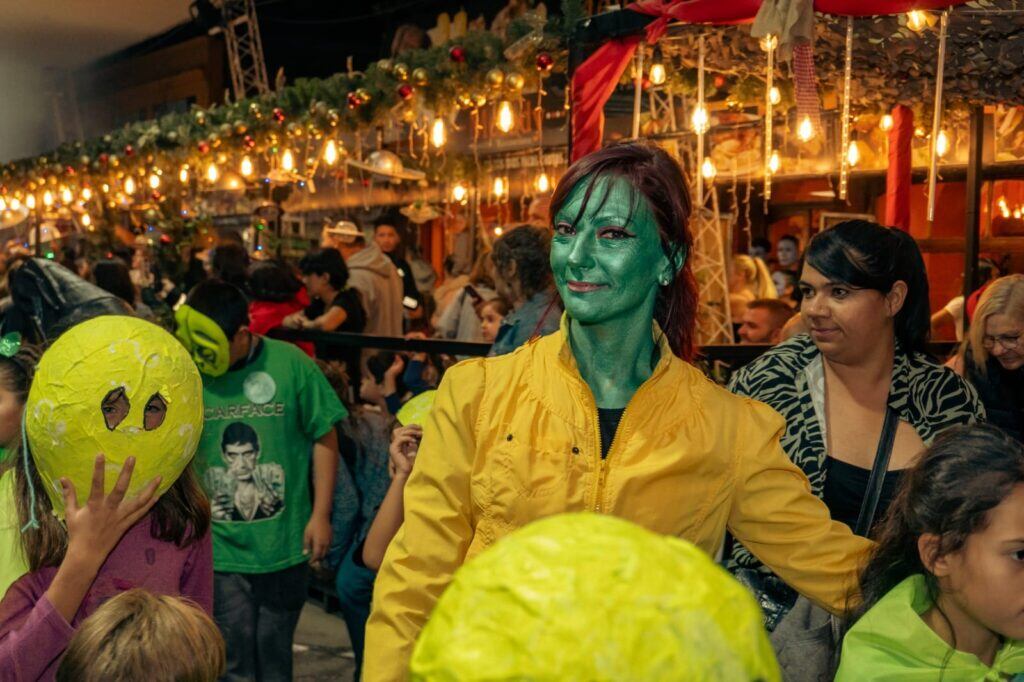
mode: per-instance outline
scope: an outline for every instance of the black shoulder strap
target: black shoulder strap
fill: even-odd
[[[890,458],[899,421],[898,413],[890,407],[887,407],[885,419],[875,458],[854,532],[860,536],[867,537],[873,523],[877,508]]]

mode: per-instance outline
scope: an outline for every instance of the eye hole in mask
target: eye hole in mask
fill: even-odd
[[[150,398],[145,407],[144,420],[144,429],[147,431],[155,430],[163,424],[167,413],[167,404],[163,397],[157,392]]]
[[[101,409],[107,429],[113,431],[127,416],[130,410],[130,404],[124,387],[119,387],[108,392],[101,402]]]

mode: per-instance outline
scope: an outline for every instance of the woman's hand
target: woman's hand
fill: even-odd
[[[286,317],[282,321],[282,326],[287,328],[296,329],[302,329],[305,325],[305,316],[301,311],[292,314]]]
[[[411,425],[398,428],[394,430],[389,448],[389,472],[392,478],[407,478],[411,471],[422,436],[422,427],[418,425]]]
[[[84,506],[79,506],[76,490],[67,478],[60,479],[65,506],[65,515],[68,534],[68,550],[45,596],[57,611],[70,623],[77,612],[100,568],[128,530],[145,516],[159,499],[156,492],[162,477],[157,476],[134,498],[125,500],[135,463],[135,457],[129,457],[122,468],[119,477],[109,495],[104,494],[105,457],[101,455],[96,457],[90,494]]]

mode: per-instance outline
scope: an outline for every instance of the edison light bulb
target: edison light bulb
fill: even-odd
[[[503,228],[499,226],[496,226],[493,231],[495,235],[499,237],[503,235]]]
[[[894,124],[893,118],[890,114],[885,114],[880,118],[879,126],[882,131],[888,131],[892,129]]]
[[[713,181],[717,174],[717,170],[710,157],[705,157],[701,167],[701,174],[706,180]]]
[[[538,192],[545,193],[549,191],[551,186],[550,180],[548,176],[545,172],[542,172],[537,178],[535,182],[535,186]]]
[[[771,174],[775,174],[779,171],[781,164],[779,155],[777,150],[773,150],[769,159],[768,167]]]
[[[694,109],[691,119],[691,123],[693,130],[699,133],[702,132],[706,132],[709,128],[709,119],[707,110],[703,107],[699,106]]]
[[[25,204],[28,209],[33,210],[36,208],[36,199],[34,194],[28,194],[25,201]]]
[[[290,149],[285,149],[281,158],[281,168],[286,171],[289,172],[293,171],[295,166],[294,157]]]
[[[86,187],[82,189],[81,193],[81,197],[82,201],[90,201],[93,195],[91,188]]]
[[[156,190],[160,185],[160,180],[159,175],[153,174],[149,177],[148,181],[150,188]]]
[[[497,122],[497,126],[502,132],[507,133],[513,129],[514,121],[511,105],[506,99],[499,104]]]
[[[187,184],[189,180],[189,171],[187,165],[182,166],[179,172],[179,181],[183,184]]]
[[[431,129],[431,142],[434,148],[439,149],[446,144],[446,127],[443,119],[439,117],[434,120]]]
[[[244,156],[240,164],[240,172],[243,177],[249,177],[254,173],[253,165],[251,160],[248,156]]]
[[[83,226],[88,227],[91,225],[92,221],[90,215],[86,213],[82,215],[81,222]]]
[[[70,189],[66,187],[64,187],[61,192],[61,199],[64,204],[70,204],[73,200],[73,195]]]
[[[54,202],[54,197],[52,193],[48,190],[43,193],[43,204],[48,208],[52,206]]]
[[[331,139],[326,142],[323,152],[323,158],[325,163],[329,166],[335,165],[338,159],[338,151],[335,140]]]
[[[808,142],[814,137],[815,133],[814,127],[809,116],[805,115],[799,125],[797,134],[799,139],[803,142]]]
[[[215,183],[219,177],[220,173],[218,168],[215,163],[211,162],[208,167],[206,172],[206,176],[207,180],[211,183]]]
[[[136,184],[133,178],[130,176],[125,179],[124,185],[124,190],[125,194],[129,195],[133,194],[136,190]]]
[[[780,91],[778,87],[772,86],[769,92],[769,100],[772,105],[778,105],[781,101],[781,95]]]
[[[20,209],[21,203],[16,197],[11,199],[9,205],[12,210],[16,210]]]
[[[8,210],[7,209],[7,203],[1,196],[0,198],[0,212]]]
[[[856,141],[851,141],[847,151],[847,161],[850,168],[856,167],[860,159],[860,154],[858,145]]]
[[[503,179],[499,177],[495,179],[493,185],[493,193],[496,198],[500,198],[503,197],[506,191],[505,183]]]
[[[907,13],[907,26],[912,30],[916,32],[920,31],[927,27],[927,17],[925,12],[918,10],[913,10]]]
[[[660,63],[655,63],[650,67],[649,77],[650,83],[656,86],[661,85],[666,81],[666,70],[664,65]]]
[[[936,155],[941,158],[947,154],[949,150],[949,140],[945,130],[940,130],[936,139],[935,148]]]
[[[452,189],[452,197],[454,201],[461,203],[465,201],[468,194],[467,188],[461,183],[456,183]]]

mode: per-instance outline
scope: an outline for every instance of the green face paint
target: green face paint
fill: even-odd
[[[555,283],[570,317],[585,325],[601,324],[616,320],[626,324],[636,324],[638,313],[652,319],[659,283],[675,274],[662,248],[659,229],[646,199],[633,191],[627,180],[620,177],[608,176],[597,179],[582,217],[573,224],[583,203],[590,180],[586,178],[577,183],[555,218],[550,258]]]
[[[220,376],[227,372],[230,364],[230,345],[225,333],[214,321],[187,305],[182,305],[177,310],[175,316],[178,327],[176,335],[189,351],[198,368],[202,373],[212,377]]]

